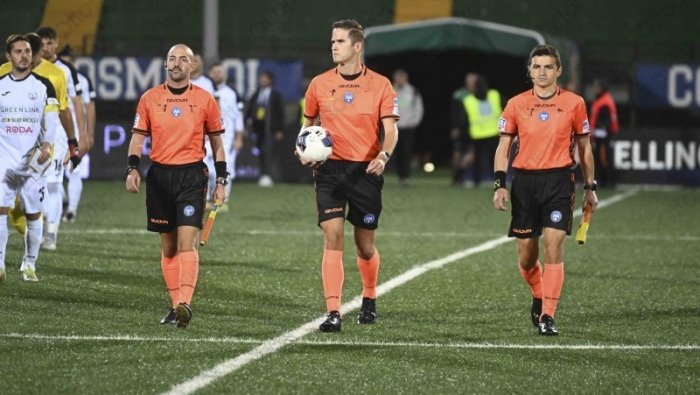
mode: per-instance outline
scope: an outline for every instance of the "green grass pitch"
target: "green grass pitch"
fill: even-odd
[[[565,245],[566,280],[556,319],[561,335],[556,338],[539,337],[529,320],[530,293],[518,274],[513,241],[430,270],[382,295],[378,301],[379,320],[374,326],[355,325],[353,312],[345,314],[343,331],[337,335],[312,332],[201,387],[198,394],[345,393],[530,393],[536,391],[567,393],[697,393],[700,386],[700,216],[700,191],[691,189],[668,191],[642,189],[594,213],[586,246],[578,246],[570,236]],[[145,232],[145,195],[128,195],[121,182],[86,182],[77,223],[61,225],[57,252],[41,252],[37,266],[40,283],[22,283],[19,271],[23,240],[11,229],[6,258],[8,279],[0,288],[0,394],[33,394],[162,393],[218,365],[319,318],[324,312],[320,268],[322,237],[316,223],[312,185],[278,185],[267,190],[247,183],[235,184],[228,212],[219,213],[208,245],[200,250],[201,267],[192,323],[185,331],[157,324],[169,304],[160,273],[158,235]],[[452,188],[446,177],[422,175],[408,188],[400,188],[394,176],[388,176],[377,246],[381,254],[380,285],[412,268],[504,236],[510,215],[492,210],[492,190]],[[344,302],[354,299],[361,291],[349,224],[346,229]],[[602,202],[626,192],[602,190],[598,195]]]

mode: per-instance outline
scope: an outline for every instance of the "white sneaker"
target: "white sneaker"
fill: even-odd
[[[45,250],[51,251],[55,251],[57,248],[56,240],[56,236],[55,234],[47,233],[43,239],[41,243],[41,248]]]
[[[259,186],[264,187],[271,187],[275,184],[274,183],[272,179],[269,175],[262,175],[259,180],[258,182]]]
[[[39,280],[36,274],[35,270],[34,270],[30,268],[25,269],[27,270],[22,271],[23,280],[27,282],[38,282]]]

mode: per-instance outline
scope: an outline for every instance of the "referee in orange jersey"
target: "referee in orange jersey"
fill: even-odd
[[[197,248],[197,239],[202,226],[207,193],[208,167],[203,163],[205,134],[208,137],[214,154],[217,177],[214,198],[222,202],[225,200],[225,186],[228,181],[224,149],[221,138],[224,128],[222,118],[216,102],[211,94],[190,82],[190,75],[195,62],[192,50],[184,44],[177,44],[169,50],[165,63],[167,78],[165,83],[150,89],[143,94],[138,104],[129,151],[126,184],[127,192],[138,193],[141,179],[138,167],[146,136],[151,138],[151,150],[150,157],[153,163],[147,174],[147,230],[160,233],[162,272],[171,301],[171,308],[166,316],[161,320],[161,324],[175,324],[180,328],[186,328],[192,317],[191,302],[199,273],[199,258]]]
[[[518,261],[521,275],[530,287],[532,294],[531,319],[541,335],[552,336],[559,334],[553,320],[564,280],[563,251],[565,236],[571,234],[575,193],[575,182],[572,168],[575,164],[574,149],[577,144],[585,184],[583,206],[595,209],[597,203],[593,156],[589,139],[590,129],[583,97],[559,88],[556,81],[563,71],[558,50],[550,45],[539,45],[531,51],[528,63],[528,73],[533,82],[533,88],[510,99],[499,121],[500,139],[494,162],[495,178],[493,205],[498,210],[507,210],[503,202],[510,200],[506,186],[506,174],[512,141],[517,137],[520,144],[512,164],[515,174],[512,184],[512,218],[508,235],[516,238]],[[544,237],[544,266],[539,261],[539,238]]]
[[[398,99],[388,79],[368,69],[361,61],[365,38],[362,26],[356,20],[340,20],[332,24],[331,46],[333,62],[338,66],[317,76],[311,81],[305,96],[305,119],[302,129],[318,122],[330,132],[333,143],[333,153],[325,163],[302,163],[315,168],[314,175],[319,225],[324,233],[324,251],[322,261],[322,278],[328,318],[318,328],[325,333],[341,331],[342,323],[340,311],[344,272],[342,259],[344,247],[344,221],[346,217],[354,227],[354,235],[357,263],[362,279],[362,306],[357,320],[358,324],[373,324],[376,319],[376,289],[380,257],[375,245],[375,234],[382,208],[383,173],[398,140]],[[380,138],[380,127],[383,128],[383,139]]]

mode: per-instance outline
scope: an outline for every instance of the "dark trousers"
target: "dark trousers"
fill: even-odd
[[[402,180],[410,178],[411,168],[411,163],[413,151],[413,145],[416,129],[414,128],[401,128],[399,132],[399,138],[395,152],[398,174],[399,178]]]
[[[593,148],[595,169],[595,173],[597,181],[601,186],[614,186],[616,182],[616,177],[614,169],[613,152],[610,135],[608,133],[608,136],[601,138],[596,137],[593,143]]]
[[[256,129],[252,129],[252,136],[255,141],[255,145],[258,150],[258,155],[260,166],[260,175],[269,175],[268,152],[267,141],[264,130]]]
[[[473,140],[474,150],[475,155],[473,169],[473,177],[474,185],[478,186],[484,177],[484,173],[490,174],[492,173],[495,153],[499,143],[499,136],[487,138],[484,139]],[[491,169],[491,171],[487,171],[487,169]]]

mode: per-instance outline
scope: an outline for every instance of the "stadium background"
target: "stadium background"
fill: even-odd
[[[564,43],[567,61],[575,57],[577,67],[566,67],[564,81],[589,100],[589,84],[594,77],[606,77],[620,107],[621,132],[618,137],[627,157],[617,165],[623,182],[669,183],[700,186],[700,151],[698,121],[700,98],[700,42],[700,28],[693,19],[700,13],[700,3],[689,1],[656,2],[590,1],[584,5],[554,6],[546,1],[362,0],[343,3],[322,1],[262,0],[253,2],[218,2],[219,28],[218,59],[230,60],[232,83],[246,96],[255,88],[255,75],[262,69],[277,70],[277,84],[287,101],[288,143],[276,148],[278,178],[292,182],[309,176],[293,165],[289,148],[297,127],[297,101],[303,92],[303,80],[331,66],[328,47],[329,25],[333,20],[352,17],[369,27],[437,18],[460,17],[493,22],[537,31],[556,44]],[[92,76],[98,91],[98,126],[91,170],[94,178],[121,178],[135,102],[147,83],[162,79],[162,74],[148,73],[173,43],[184,42],[203,52],[204,1],[34,0],[13,4],[11,11],[0,14],[0,33],[28,32],[43,24],[57,28],[63,45],[69,44],[81,57],[77,63]],[[525,57],[467,49],[452,49],[383,55],[367,58],[368,65],[387,75],[398,67],[406,68],[426,99],[426,114],[415,151],[430,151],[437,165],[446,165],[449,149],[447,134],[447,105],[450,93],[460,85],[466,71],[481,71],[506,98],[528,86],[524,76]],[[247,151],[242,155],[241,178],[256,177],[256,160]]]

